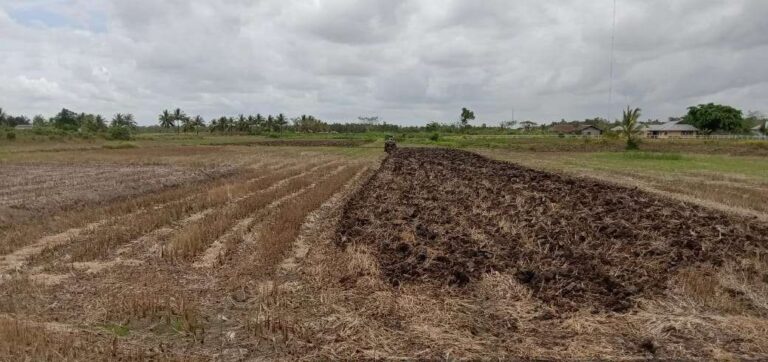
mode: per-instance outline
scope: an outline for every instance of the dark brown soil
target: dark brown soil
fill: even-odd
[[[496,270],[511,273],[531,289],[536,297],[564,311],[587,309],[625,311],[632,307],[634,298],[661,293],[676,269],[704,263],[718,265],[726,260],[765,250],[768,240],[768,226],[752,220],[740,220],[716,211],[666,199],[637,190],[533,170],[458,150],[406,148],[397,150],[386,159],[378,172],[346,206],[337,234],[340,245],[367,244],[375,247],[384,276],[393,284],[414,283],[461,287],[478,279],[484,273]]]

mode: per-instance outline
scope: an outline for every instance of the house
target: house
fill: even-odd
[[[768,121],[764,121],[764,123],[763,124],[759,124],[751,129],[752,133],[756,134],[757,135],[765,135],[766,131],[767,129],[768,131]]]
[[[581,127],[580,128],[578,132],[580,133],[577,133],[583,136],[594,137],[600,136],[603,132],[601,129],[591,125],[585,125]]]
[[[31,125],[16,125],[15,128],[15,130],[30,130],[34,127]]]
[[[569,134],[580,135],[588,137],[593,137],[600,136],[603,132],[602,130],[594,126],[590,125],[583,125],[567,123],[560,123],[562,124],[557,124],[551,127],[549,131],[560,134]]]
[[[696,137],[699,131],[695,126],[684,124],[679,120],[675,120],[659,125],[650,125],[646,131],[646,137],[651,138],[689,138]]]

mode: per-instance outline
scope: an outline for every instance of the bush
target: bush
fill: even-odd
[[[8,130],[6,134],[6,138],[9,140],[15,140],[16,138],[16,133],[12,130]]]
[[[639,142],[637,139],[631,138],[627,140],[626,150],[638,150],[639,148]]]
[[[118,126],[114,126],[116,127],[110,127],[109,132],[109,138],[115,140],[129,140],[133,137],[132,136],[130,129],[126,127]]]
[[[439,140],[440,136],[439,134],[435,132],[429,138],[431,141],[436,142]]]

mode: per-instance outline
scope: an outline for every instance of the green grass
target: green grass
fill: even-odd
[[[669,161],[679,161],[683,160],[683,156],[678,153],[649,152],[630,151],[628,152],[619,153],[624,159],[629,160],[646,160]]]
[[[126,326],[118,324],[113,324],[109,323],[111,324],[106,324],[101,327],[105,329],[105,330],[109,332],[118,337],[124,337],[129,335],[130,333],[130,329]]]
[[[764,179],[768,180],[768,158],[758,157],[693,154],[665,153],[633,152],[609,152],[603,153],[586,154],[579,158],[569,157],[563,157],[564,163],[572,167],[579,167],[606,170],[627,170],[669,173],[674,172],[707,172],[721,174],[733,174]]]

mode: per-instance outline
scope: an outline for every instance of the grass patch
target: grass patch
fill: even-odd
[[[667,161],[679,161],[684,159],[683,155],[678,153],[669,153],[647,152],[630,151],[621,154],[624,159],[631,160],[644,160]]]
[[[130,333],[130,329],[126,326],[123,325],[110,323],[102,326],[105,330],[111,333],[116,336],[120,337],[124,337],[129,335]]]

